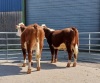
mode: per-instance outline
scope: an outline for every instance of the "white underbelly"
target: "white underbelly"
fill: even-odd
[[[66,50],[66,46],[63,42],[62,45],[61,43],[59,47],[54,47],[53,45],[54,49],[62,50]]]

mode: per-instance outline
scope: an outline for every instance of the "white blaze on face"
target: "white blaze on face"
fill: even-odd
[[[16,25],[17,30],[18,30],[16,34],[16,35],[20,37],[22,33],[21,30],[20,26],[25,24],[21,23],[18,23],[20,24]]]
[[[16,35],[20,37],[22,33],[20,28],[18,28],[17,31]]]

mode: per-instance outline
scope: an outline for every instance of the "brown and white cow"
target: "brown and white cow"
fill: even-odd
[[[49,45],[51,53],[52,58],[51,59],[51,63],[53,63],[57,61],[58,50],[61,49],[66,50],[68,53],[68,60],[67,67],[70,67],[72,55],[74,52],[74,60],[73,67],[75,67],[77,62],[78,49],[79,41],[79,35],[78,30],[74,27],[67,28],[59,30],[54,30],[49,28],[45,25],[42,25],[43,28],[45,33],[45,36]]]
[[[35,23],[36,24],[32,24],[28,26],[26,26],[22,23],[20,23],[17,25],[17,29],[18,31],[16,35],[21,37],[21,46],[23,54],[24,60],[23,65],[21,66],[25,67],[26,63],[26,50],[28,53],[28,62],[29,60],[28,65],[28,69],[27,73],[30,74],[31,72],[31,62],[32,58],[33,50],[36,50],[36,55],[37,67],[37,71],[41,70],[40,69],[40,62],[42,50],[44,43],[44,38],[45,34],[44,36],[44,31],[41,27],[40,25],[39,27],[39,25]]]

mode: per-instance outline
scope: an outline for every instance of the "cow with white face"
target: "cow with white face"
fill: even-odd
[[[32,58],[33,50],[36,50],[36,55],[37,67],[37,71],[40,71],[41,65],[40,67],[40,62],[42,51],[42,50],[44,43],[44,38],[45,34],[43,28],[40,28],[42,27],[37,24],[37,23],[26,26],[22,23],[18,23],[20,24],[16,25],[18,31],[16,35],[21,37],[21,47],[23,54],[24,61],[22,67],[25,67],[26,65],[26,51],[28,54],[28,67],[27,74],[30,74],[31,72],[31,68]]]
[[[23,31],[25,30],[26,26],[25,27],[24,23],[18,23],[20,24],[16,25],[16,29],[18,30],[16,34],[16,35],[20,37]]]

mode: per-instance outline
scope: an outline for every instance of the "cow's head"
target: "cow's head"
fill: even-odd
[[[49,28],[44,24],[41,25],[41,26],[43,29],[45,33],[45,37],[48,38],[49,36],[52,32],[52,31],[56,31],[53,29]]]
[[[24,31],[26,27],[25,27],[24,23],[18,23],[20,24],[16,25],[17,33],[16,34],[17,36],[21,36],[22,32]]]
[[[53,29],[49,28],[44,24],[43,24],[40,26],[44,29],[47,29],[51,31],[56,31]]]

